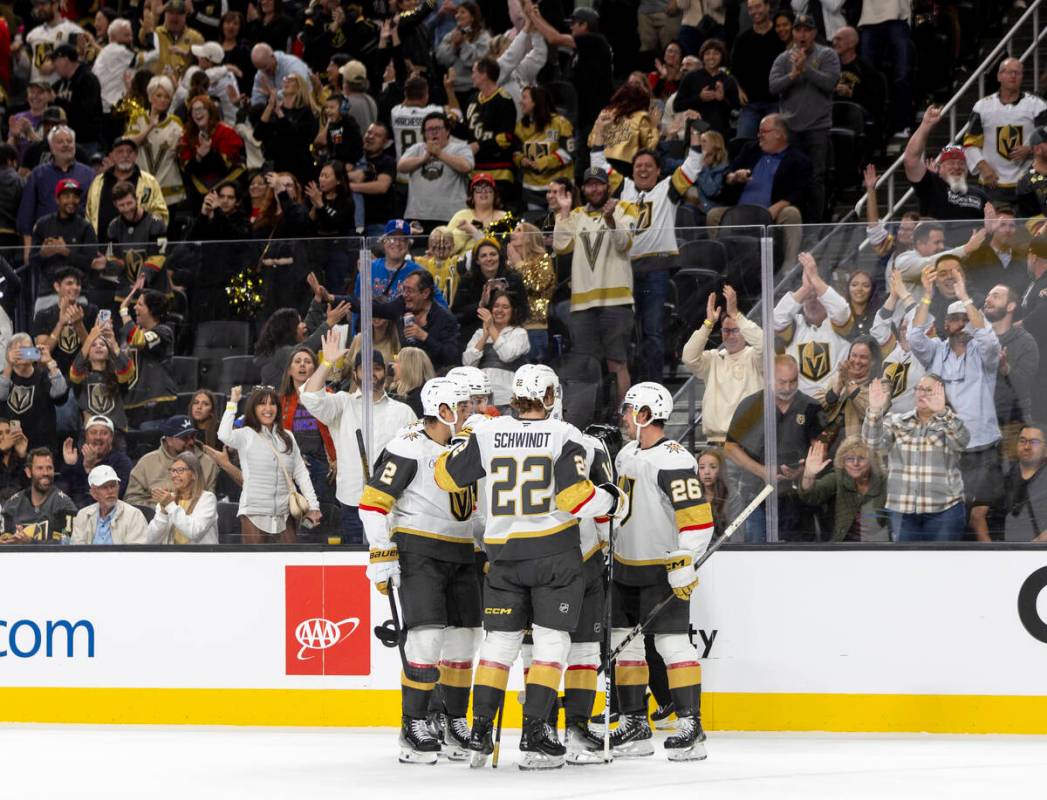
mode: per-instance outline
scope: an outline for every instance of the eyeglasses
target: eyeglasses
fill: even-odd
[[[406,284],[401,284],[400,289],[401,294],[416,294],[420,293],[420,289],[414,287]]]
[[[1044,440],[1037,438],[1031,438],[1019,437],[1017,441],[1019,445],[1024,446],[1039,446],[1044,444]]]
[[[843,458],[844,464],[858,464],[865,463],[869,460],[866,456],[852,455],[848,455]]]
[[[185,467],[172,467],[168,470],[171,475],[179,475],[185,473],[189,471],[189,469]]]
[[[274,386],[270,385],[255,385],[252,387],[252,391],[270,391],[275,392],[276,390]]]
[[[914,391],[919,394],[930,394],[934,392],[936,387],[931,387],[917,386]]]

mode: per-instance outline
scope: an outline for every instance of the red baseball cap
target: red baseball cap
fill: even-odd
[[[494,188],[496,184],[494,179],[491,174],[485,172],[475,173],[470,182],[469,188],[472,189],[479,184],[484,183]]]
[[[960,146],[956,145],[947,145],[941,149],[938,159],[939,163],[943,163],[952,160],[956,160],[965,161],[964,149]]]
[[[56,200],[64,191],[73,191],[78,194],[82,194],[82,188],[80,184],[77,180],[70,178],[63,178],[58,181],[55,190],[55,194]]]

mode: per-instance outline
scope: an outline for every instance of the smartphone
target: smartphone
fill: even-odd
[[[19,358],[26,361],[39,361],[41,358],[41,352],[39,348],[35,347],[23,347],[19,349]]]
[[[21,431],[21,424],[20,420],[9,420],[9,432],[13,434],[13,433]]]
[[[111,324],[111,310],[107,309],[100,309],[97,316],[97,320],[100,325],[106,325]]]
[[[508,289],[508,283],[507,279],[503,278],[495,278],[491,280],[491,284],[495,287],[504,290]]]

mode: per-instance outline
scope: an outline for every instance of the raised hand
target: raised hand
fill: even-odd
[[[718,307],[716,303],[717,299],[715,291],[710,293],[707,299],[706,314],[705,319],[714,325],[718,322],[722,312],[722,309]]]
[[[327,304],[326,322],[329,327],[333,327],[342,322],[351,311],[351,305],[347,302],[343,301],[335,305]]]
[[[941,121],[942,115],[942,106],[932,105],[927,108],[924,114],[921,124],[922,127],[933,128]]]
[[[322,351],[325,361],[332,366],[341,358],[348,353],[348,349],[340,347],[340,337],[336,331],[330,330],[323,335],[322,340]]]
[[[863,184],[866,191],[869,192],[875,190],[876,186],[876,182],[878,178],[875,164],[870,163],[865,168],[863,175]]]
[[[822,472],[829,463],[826,444],[820,440],[815,440],[810,447],[804,465],[804,474],[809,477],[815,477]]]
[[[242,397],[243,390],[241,385],[235,385],[231,387],[229,397],[229,402],[235,405],[238,405]]]
[[[896,269],[892,268],[889,273],[888,282],[891,294],[900,299],[904,297],[909,293],[906,290],[905,284],[900,272]]]
[[[723,291],[726,307],[726,315],[732,318],[736,317],[738,313],[737,294],[735,290],[728,284],[724,284]]]
[[[62,452],[63,456],[63,460],[66,465],[72,466],[76,464],[78,459],[77,451],[74,440],[71,438],[66,438],[63,443]]]
[[[886,406],[888,399],[888,391],[885,386],[883,380],[875,379],[869,383],[869,391],[868,410],[878,413],[882,411]]]
[[[937,267],[933,264],[927,264],[921,271],[921,284],[924,290],[926,297],[933,297],[936,284],[937,272]]]
[[[942,412],[945,408],[946,404],[946,400],[944,384],[935,381],[929,396],[928,404],[931,411],[936,414]]]

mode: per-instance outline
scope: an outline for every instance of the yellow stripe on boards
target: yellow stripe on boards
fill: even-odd
[[[380,690],[103,688],[1,687],[0,692],[0,722],[194,725],[396,727],[401,717],[401,690]],[[811,693],[721,693],[702,691],[702,725],[708,730],[965,733],[976,734],[1047,734],[1047,696],[815,694]],[[521,722],[521,707],[515,702],[505,703],[505,727],[518,728]]]

